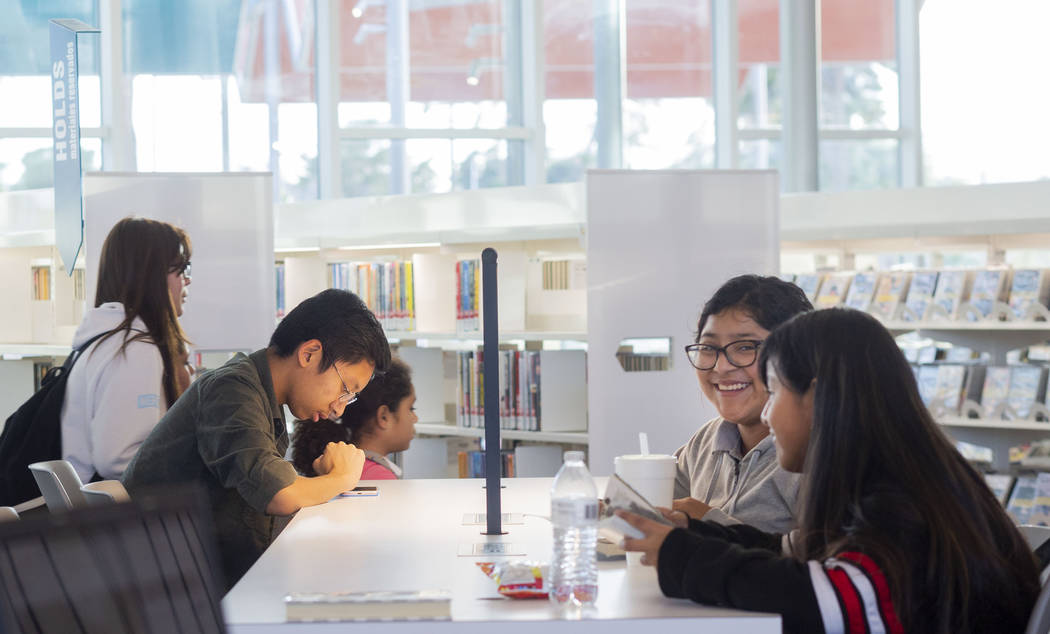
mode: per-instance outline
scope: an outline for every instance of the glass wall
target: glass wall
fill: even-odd
[[[126,164],[145,171],[275,171],[275,201],[309,200],[319,196],[322,171],[337,168],[339,196],[432,192],[577,180],[611,147],[617,164],[638,169],[714,167],[715,127],[711,0],[624,0],[620,59],[595,55],[619,3],[569,0],[330,0],[340,20],[332,72],[338,74],[333,130],[317,105],[319,28],[329,16],[316,0],[121,0],[124,76],[111,91],[125,102],[130,130]],[[1039,152],[1050,131],[1040,108],[1050,95],[1038,76],[1038,63],[1050,53],[1050,42],[1038,29],[1050,19],[1050,5],[1040,0],[1011,0],[1001,6],[974,0],[925,0],[919,15],[922,69],[922,140],[926,184],[1016,181],[1050,177],[1050,168]],[[898,58],[896,1],[821,0],[819,187],[830,190],[899,186],[903,151],[910,157],[919,126],[902,123],[900,78],[919,61]],[[0,35],[0,191],[51,185],[47,18],[61,15],[100,25],[97,0],[10,1]],[[779,0],[738,0],[737,164],[746,168],[780,168],[784,92],[780,66]],[[107,139],[114,127],[103,123],[98,42],[82,47],[81,105],[87,169],[100,169]],[[596,83],[621,76],[619,111],[596,98]],[[337,138],[332,161],[320,156],[321,131]],[[607,110],[620,117],[613,126],[598,125]]]

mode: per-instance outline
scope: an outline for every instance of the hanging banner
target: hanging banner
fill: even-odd
[[[55,238],[59,253],[68,275],[72,276],[77,256],[83,243],[82,182],[82,161],[80,143],[77,36],[82,33],[100,33],[99,29],[74,19],[51,19],[50,26],[51,78],[54,184]]]

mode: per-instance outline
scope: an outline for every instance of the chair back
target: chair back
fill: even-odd
[[[125,488],[119,480],[103,480],[82,485],[81,489],[89,505],[96,505],[126,502],[130,501],[130,497]]]
[[[221,634],[225,630],[220,602],[222,590],[210,513],[199,492],[166,491],[161,496],[139,495],[129,503],[82,507],[63,513],[0,523],[0,631],[45,634],[52,632],[103,632],[110,634],[197,632],[204,634]]]
[[[1044,583],[1031,614],[1026,627],[1025,634],[1047,634],[1050,630],[1050,584]]]
[[[52,512],[63,512],[87,506],[87,501],[80,488],[83,484],[75,470],[69,462],[64,460],[52,460],[30,464],[29,467],[43,496],[48,509]]]
[[[19,519],[19,515],[17,511],[12,507],[2,506],[0,509],[0,522],[11,521]]]

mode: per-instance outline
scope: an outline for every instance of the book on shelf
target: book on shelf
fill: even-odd
[[[867,311],[871,308],[877,284],[879,280],[879,274],[875,272],[860,272],[855,275],[846,296],[845,305],[850,308],[863,311]]]
[[[274,304],[277,309],[277,319],[284,317],[284,298],[285,294],[284,285],[284,262],[278,262],[273,268],[274,283],[273,288],[277,295]]]
[[[471,451],[461,451],[457,453],[458,463],[458,477],[463,478],[484,478],[486,475],[485,452],[478,450]],[[511,450],[501,450],[500,454],[501,464],[501,477],[515,477],[515,452]]]
[[[1035,402],[1041,402],[1045,399],[1046,379],[1047,371],[1045,367],[1035,366],[1015,366],[1010,369],[1010,383],[1007,396],[1007,402],[1013,414],[1020,419],[1027,418]]]
[[[481,310],[481,259],[461,260],[456,262],[456,332],[475,332],[480,330],[481,324],[480,318]]]
[[[51,299],[51,286],[50,282],[51,276],[51,271],[49,266],[32,266],[33,286],[33,300],[47,301]]]
[[[415,329],[415,312],[413,264],[411,260],[360,263],[350,262],[333,262],[328,264],[328,283],[330,287],[349,291],[358,295],[375,315],[385,329],[391,330],[410,331]]]
[[[984,381],[981,392],[980,403],[986,418],[995,418],[995,411],[1002,405],[1007,403],[1011,380],[1011,368],[1002,366],[991,366],[986,368]]]
[[[974,275],[969,271],[951,270],[953,271],[943,271],[939,273],[933,299],[934,304],[943,310],[949,318],[954,319],[958,316],[960,304],[968,298]]]
[[[377,620],[446,620],[451,618],[451,592],[442,590],[424,590],[407,592],[350,592],[292,593],[285,597],[286,618],[289,622]]]
[[[1050,296],[1050,275],[1047,270],[1037,269],[1020,269],[1013,271],[1010,285],[1009,298],[1009,305],[1013,313],[1019,319],[1023,319],[1034,304],[1046,307]]]
[[[978,312],[980,316],[967,313],[966,317],[970,322],[989,317],[993,312],[997,303],[1007,299],[1007,285],[1008,271],[1004,269],[988,269],[975,272],[970,299],[970,303]]]
[[[943,364],[937,366],[937,381],[934,399],[939,406],[944,408],[944,413],[951,414],[958,414],[965,394],[967,367],[962,365]]]
[[[926,346],[923,346],[917,349],[917,353],[916,362],[921,365],[932,364],[937,361],[938,349],[936,345],[930,345]]]
[[[801,288],[811,303],[815,303],[824,278],[823,274],[801,274],[796,276],[794,283]]]
[[[1030,514],[1026,523],[1033,525],[1046,526],[1050,525],[1050,473],[1044,472],[1039,472],[1036,477],[1035,494]]]
[[[1005,507],[1016,478],[1009,474],[984,474],[985,481],[998,501]]]
[[[920,396],[924,404],[928,407],[932,404],[937,395],[939,372],[939,367],[935,365],[920,365],[918,369],[917,377]]]
[[[851,273],[834,273],[827,275],[821,287],[813,306],[818,309],[836,307],[843,303],[847,295],[853,276]]]
[[[895,317],[898,307],[907,295],[910,285],[911,273],[898,271],[885,274],[879,278],[869,312],[884,320],[891,320]]]
[[[905,321],[924,319],[927,309],[933,301],[934,294],[937,283],[938,271],[922,271],[914,273],[911,280],[905,304],[914,316],[906,314]]]
[[[1010,494],[1006,509],[1007,513],[1017,525],[1028,524],[1035,504],[1037,481],[1037,475],[1020,475],[1017,479]]]

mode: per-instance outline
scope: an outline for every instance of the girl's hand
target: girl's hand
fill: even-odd
[[[680,511],[692,518],[700,521],[712,507],[701,501],[691,497],[687,497],[674,500],[672,506],[675,511]]]
[[[662,507],[656,507],[662,514],[667,519],[676,527],[681,528],[688,528],[689,517],[684,511],[673,510]]]
[[[636,539],[625,537],[623,543],[624,550],[631,552],[642,552],[641,564],[655,566],[658,561],[659,551],[668,534],[675,528],[648,519],[626,511],[617,511],[616,515],[620,517],[645,534],[643,538]]]

